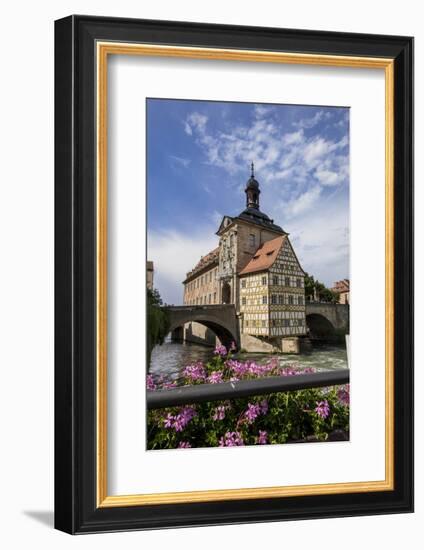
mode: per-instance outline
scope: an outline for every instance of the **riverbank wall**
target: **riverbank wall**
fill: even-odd
[[[220,341],[213,331],[201,324],[196,322],[190,322],[173,332],[172,337],[173,341],[181,341],[183,340],[187,342],[194,343],[210,347],[215,347],[220,344]]]

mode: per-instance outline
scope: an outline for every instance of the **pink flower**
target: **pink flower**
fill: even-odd
[[[206,372],[202,362],[200,361],[194,364],[186,366],[183,370],[183,376],[192,381],[204,381],[206,377]]]
[[[266,431],[259,430],[259,435],[257,439],[257,443],[261,445],[263,445],[268,443],[268,435]]]
[[[224,357],[227,355],[227,350],[225,346],[221,345],[222,346],[217,346],[214,351],[214,354],[219,356]]]
[[[166,418],[164,420],[164,424],[165,428],[173,428],[177,432],[182,432],[187,425],[197,414],[193,407],[183,407],[177,415],[173,415],[168,413]]]
[[[282,376],[293,376],[299,373],[292,367],[286,367],[284,368],[280,368],[279,374]]]
[[[176,417],[175,420],[174,425],[174,429],[177,431],[182,431],[197,413],[193,407],[184,407]]]
[[[268,401],[265,399],[261,401],[259,405],[260,407],[260,412],[262,415],[266,415],[268,411],[269,405],[268,406]]]
[[[191,444],[189,442],[185,441],[180,441],[178,445],[178,448],[182,449],[187,448],[191,448]]]
[[[323,419],[327,418],[330,412],[330,407],[326,399],[323,401],[317,402],[316,405],[315,412]]]
[[[260,405],[256,404],[248,403],[248,407],[244,414],[245,418],[246,418],[248,423],[250,424],[254,422],[256,418],[260,415],[261,411]]]
[[[227,447],[240,446],[244,446],[244,442],[242,437],[240,433],[238,432],[226,432],[224,436],[220,438],[219,443],[219,447]]]
[[[156,385],[154,381],[153,376],[152,374],[148,374],[146,378],[146,383],[148,391],[149,390],[154,390],[156,389]]]
[[[276,356],[272,357],[270,361],[269,360],[269,365],[271,369],[275,369],[279,366],[279,362],[278,357],[274,357]]]
[[[164,420],[164,424],[165,428],[172,428],[174,423],[175,417],[171,414],[169,412]]]
[[[340,403],[345,406],[349,406],[350,400],[350,388],[349,384],[345,386],[341,386],[337,391],[337,396]]]
[[[235,360],[231,359],[225,362],[226,366],[232,371],[235,376],[239,378],[243,376],[247,372],[248,368],[247,363],[245,363]]]
[[[214,384],[223,382],[223,373],[219,371],[213,371],[209,377],[208,376],[207,382]]]
[[[215,408],[214,413],[212,417],[212,419],[216,421],[219,420],[223,420],[225,417],[226,406],[219,406]]]

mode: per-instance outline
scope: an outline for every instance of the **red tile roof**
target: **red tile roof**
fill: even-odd
[[[349,292],[350,284],[350,283],[349,279],[343,279],[343,280],[335,282],[332,289],[335,292],[340,293],[345,292]]]
[[[260,246],[246,266],[240,271],[239,275],[243,275],[266,270],[272,266],[276,259],[280,250],[284,243],[286,238],[285,234],[264,243]]]
[[[199,273],[209,266],[211,266],[216,263],[217,265],[219,258],[219,246],[204,256],[202,256],[200,260],[196,265],[191,271],[187,273],[186,278],[187,280],[196,274]]]

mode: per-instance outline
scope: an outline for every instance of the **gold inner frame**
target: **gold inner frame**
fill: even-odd
[[[227,49],[183,47],[99,41],[96,46],[97,63],[97,259],[97,427],[97,507],[110,507],[248,499],[383,491],[394,490],[394,284],[394,63],[394,59],[258,51]],[[108,496],[107,489],[107,64],[109,55],[129,55],[222,60],[360,68],[384,69],[385,73],[385,288],[386,307],[385,316],[386,327],[385,350],[385,480],[371,481],[306,485],[249,488]]]

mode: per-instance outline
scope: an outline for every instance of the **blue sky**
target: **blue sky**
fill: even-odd
[[[218,244],[216,233],[223,214],[238,215],[245,207],[244,186],[250,174],[250,162],[255,162],[255,175],[261,186],[261,209],[287,231],[304,269],[328,285],[341,278],[349,277],[349,108],[331,107],[153,99],[147,99],[148,257],[155,262],[155,285],[167,303],[182,303],[182,281],[187,271],[205,254]]]

